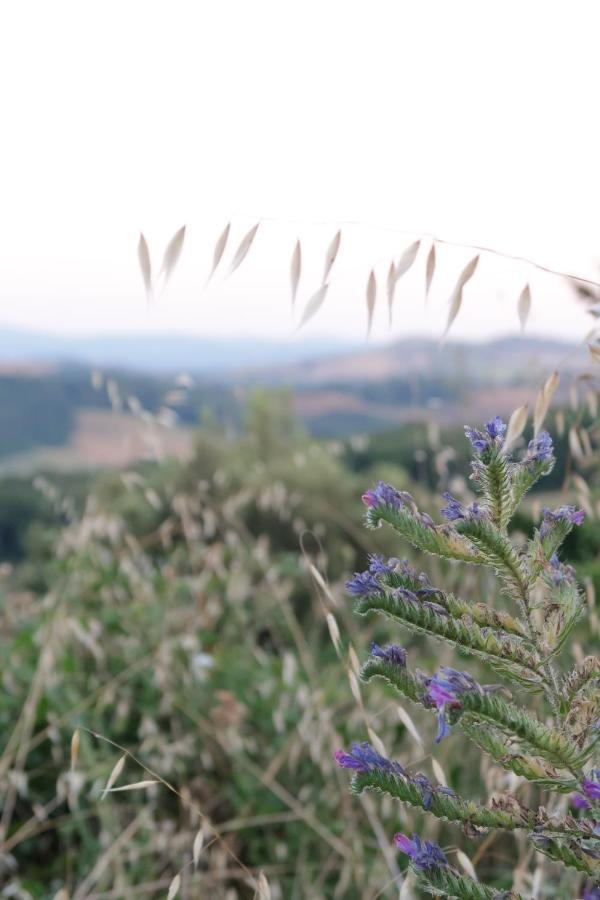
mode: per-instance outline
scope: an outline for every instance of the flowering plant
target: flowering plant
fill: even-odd
[[[371,556],[368,571],[357,574],[346,584],[360,614],[379,612],[410,630],[442,640],[488,664],[505,684],[481,685],[467,672],[444,666],[432,675],[408,668],[406,651],[397,645],[374,646],[361,672],[363,679],[382,678],[412,702],[436,713],[438,744],[457,726],[501,767],[551,792],[569,795],[579,817],[524,806],[511,795],[482,804],[464,800],[448,787],[432,784],[424,774],[410,772],[367,744],[353,744],[349,751],[336,753],[337,764],[353,771],[352,790],[375,789],[447,821],[461,823],[471,835],[486,829],[523,830],[535,849],[555,861],[583,873],[589,881],[582,894],[586,898],[600,898],[600,769],[594,767],[600,745],[600,660],[590,655],[566,674],[560,670],[560,654],[585,607],[573,569],[559,560],[558,550],[571,528],[582,524],[583,512],[571,506],[543,510],[543,520],[523,547],[515,545],[507,528],[525,493],[554,466],[552,439],[546,431],[535,436],[520,459],[513,459],[505,443],[506,425],[496,416],[482,430],[464,429],[473,449],[472,480],[481,498],[467,505],[446,492],[442,514],[447,522],[436,525],[429,515],[420,511],[411,495],[382,482],[364,494],[367,527],[375,528],[387,523],[416,548],[441,557],[493,569],[508,609],[499,611],[484,603],[468,601],[433,586],[426,575],[417,573],[406,561]],[[475,899],[519,897],[515,892],[500,892],[454,870],[440,847],[421,838],[397,834],[394,843],[409,859],[423,889],[438,896]],[[521,692],[542,695],[545,708],[540,716],[513,701],[508,685]]]

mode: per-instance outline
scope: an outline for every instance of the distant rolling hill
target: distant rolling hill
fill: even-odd
[[[7,353],[5,343],[0,344],[0,455],[4,468],[60,465],[61,447],[69,452],[61,461],[64,466],[126,465],[147,453],[149,429],[158,427],[170,433],[164,452],[189,453],[193,431],[206,413],[234,429],[239,425],[249,393],[258,388],[289,389],[298,415],[314,435],[342,437],[362,432],[374,432],[406,423],[434,419],[445,426],[463,420],[467,408],[470,422],[496,413],[505,415],[523,403],[533,404],[539,383],[562,361],[561,400],[567,387],[569,370],[578,372],[588,364],[586,349],[553,341],[509,337],[484,344],[449,343],[443,346],[434,340],[408,339],[385,346],[363,347],[350,351],[340,345],[324,345],[319,355],[314,344],[294,346],[294,352],[270,362],[271,346],[256,363],[257,347],[251,343],[243,349],[229,342],[220,366],[208,367],[209,353],[194,376],[177,377],[174,372],[195,367],[185,365],[192,345],[183,339],[168,337],[150,345],[143,338],[133,358],[141,363],[152,346],[155,352],[143,373],[134,366],[93,366],[103,372],[100,382],[92,383],[92,361],[68,365],[50,354],[50,344],[36,357],[29,342],[27,355],[20,357],[18,340]],[[165,365],[177,357],[181,365],[170,370]],[[138,422],[135,429],[124,427],[125,418]],[[159,417],[160,426],[152,425],[150,415]]]

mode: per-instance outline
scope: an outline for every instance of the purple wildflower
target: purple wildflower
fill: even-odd
[[[429,810],[435,789],[427,777],[423,773],[418,773],[410,779],[412,785],[418,789],[421,795],[423,802],[423,806],[425,810]]]
[[[590,805],[583,795],[575,793],[570,796],[570,802],[573,808],[580,810],[585,810],[590,809]]]
[[[551,531],[552,525],[561,520],[565,521],[573,525],[579,526],[583,524],[585,514],[584,511],[573,506],[565,505],[553,511],[545,507],[542,509],[543,519],[540,528],[540,536],[543,538]]]
[[[374,641],[371,646],[371,655],[376,658],[382,659],[385,661],[401,668],[406,668],[406,651],[397,645],[392,644],[382,648],[377,644]]]
[[[456,709],[461,707],[460,695],[467,692],[482,692],[483,688],[467,673],[448,667],[442,667],[440,671],[426,681],[428,699],[438,708],[438,732],[435,739],[435,743],[440,743],[442,739],[450,733],[450,728],[445,716],[446,708]]]
[[[400,833],[394,835],[394,841],[397,847],[410,858],[415,868],[423,872],[448,866],[447,860],[442,850],[437,844],[426,841],[422,841],[417,834],[414,834],[412,840]]]
[[[386,561],[381,554],[373,554],[369,556],[369,572],[374,575],[379,575],[386,576],[394,572],[399,562],[399,560],[395,558],[391,558]]]
[[[590,884],[584,889],[583,896],[583,900],[600,900],[600,885],[594,885]]]
[[[476,501],[471,504],[467,507],[465,506],[448,492],[444,492],[442,496],[447,503],[446,507],[442,508],[441,512],[444,517],[450,521],[463,520],[477,520],[483,517],[483,511]]]
[[[470,442],[474,450],[478,453],[482,453],[487,449],[489,441],[488,437],[480,431],[467,426],[464,427],[466,437]]]
[[[600,801],[600,769],[596,768],[591,770],[588,777],[584,778],[581,783],[584,795],[588,799],[594,801]]]
[[[383,505],[387,505],[399,510],[404,504],[401,492],[397,491],[394,487],[382,481],[378,481],[374,489],[366,491],[362,496],[362,500],[365,505],[370,508],[374,508]]]
[[[529,442],[527,452],[523,462],[539,462],[547,460],[551,458],[553,454],[553,446],[552,439],[547,431],[543,431]]]
[[[382,756],[367,741],[361,744],[355,743],[351,744],[350,753],[339,749],[334,755],[335,759],[342,768],[352,769],[359,773],[366,773],[375,771],[386,772],[404,777],[406,773],[402,766],[397,762],[393,762]]]
[[[448,610],[439,604],[429,601],[422,601],[422,607],[444,617],[448,618],[449,616]]]
[[[501,444],[505,434],[507,427],[499,416],[496,416],[485,424],[485,431],[481,431],[468,426],[464,427],[466,437],[467,437],[476,453],[480,455],[484,453],[488,448],[494,444]]]
[[[499,416],[495,416],[494,418],[485,424],[485,428],[490,438],[494,439],[503,438],[504,435],[507,429],[507,425],[502,420]]]
[[[400,597],[407,602],[414,605],[419,606],[420,602],[418,597],[412,590],[402,587],[398,587],[394,592],[395,595]]]
[[[361,573],[355,573],[352,579],[346,581],[346,588],[349,593],[356,596],[365,596],[374,593],[381,592],[382,588],[374,576],[369,570]]]
[[[549,561],[549,566],[550,576],[553,583],[558,586],[570,580],[573,574],[573,570],[570,566],[562,564],[558,558],[556,551],[551,557]]]
[[[421,524],[430,529],[435,529],[435,524],[433,520],[429,514],[422,512],[417,513],[417,517]]]

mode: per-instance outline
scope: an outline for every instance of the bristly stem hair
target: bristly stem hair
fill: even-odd
[[[435,586],[405,560],[370,556],[368,569],[346,582],[359,614],[380,613],[410,631],[444,641],[487,664],[506,684],[480,684],[470,673],[445,666],[430,675],[408,668],[406,651],[398,644],[374,645],[361,673],[364,681],[380,677],[410,701],[434,712],[437,718],[436,744],[443,740],[455,725],[497,764],[545,790],[571,794],[571,804],[580,813],[562,818],[549,814],[543,805],[528,809],[511,795],[482,804],[462,799],[449,787],[432,784],[424,774],[410,771],[364,742],[336,752],[337,764],[353,771],[353,791],[378,790],[447,822],[458,822],[470,830],[524,830],[535,850],[590,879],[582,895],[587,900],[600,900],[600,768],[596,768],[600,743],[600,662],[592,656],[565,674],[558,673],[559,658],[585,606],[573,568],[560,561],[557,551],[570,531],[583,523],[584,512],[571,506],[543,510],[542,519],[525,546],[516,546],[509,532],[510,523],[526,492],[555,466],[552,437],[541,431],[517,460],[505,446],[506,426],[497,415],[481,429],[464,428],[473,450],[471,480],[480,496],[468,504],[445,492],[442,525],[420,510],[411,495],[381,481],[363,495],[367,527],[374,528],[386,523],[416,548],[428,553],[493,569],[506,610],[454,596]],[[406,855],[423,891],[448,898],[519,898],[515,892],[490,888],[452,868],[439,846],[415,836],[395,835],[395,845]],[[554,717],[545,719],[507,697],[509,687],[543,695]]]

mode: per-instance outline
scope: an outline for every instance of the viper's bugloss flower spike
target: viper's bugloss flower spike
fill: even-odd
[[[560,562],[556,552],[551,557],[548,563],[548,569],[552,582],[558,586],[572,579],[574,573],[573,568]]]
[[[552,439],[547,431],[542,431],[534,438],[529,442],[526,454],[523,461],[526,462],[539,462],[549,460],[553,455],[553,444]]]
[[[465,435],[470,442],[473,448],[476,452],[481,454],[487,449],[489,442],[489,438],[484,434],[476,429],[474,429],[469,426],[464,426]]]
[[[600,801],[600,769],[592,769],[589,774],[589,776],[584,778],[581,783],[583,793],[587,799],[594,801]]]
[[[498,446],[502,444],[507,428],[507,426],[498,415],[485,424],[484,431],[480,431],[469,426],[464,426],[465,435],[470,442],[474,450],[477,454],[482,455],[489,448],[494,445]]]
[[[372,508],[382,505],[387,505],[400,510],[404,505],[403,492],[400,492],[392,486],[382,481],[378,481],[375,488],[365,492],[362,496],[362,501],[367,507]]]
[[[441,511],[442,515],[449,521],[464,520],[478,520],[482,518],[484,514],[482,509],[476,501],[472,503],[467,507],[446,491],[442,495],[447,504]]]
[[[386,561],[382,554],[373,554],[369,556],[369,572],[374,575],[381,575],[385,576],[390,574],[395,571],[400,562],[397,558],[391,558]]]
[[[424,872],[433,869],[438,869],[449,865],[444,853],[438,845],[432,842],[422,841],[417,834],[413,834],[412,840],[405,835],[398,833],[394,836],[394,842],[399,849],[410,858],[413,865],[417,870]]]
[[[588,801],[579,793],[575,793],[570,796],[570,802],[573,808],[580,810],[585,810],[590,809],[590,805]]]
[[[406,668],[406,651],[397,645],[391,644],[382,648],[377,643],[373,642],[371,646],[371,655],[376,658],[382,659],[389,663],[402,668]]]
[[[362,773],[376,771],[390,772],[402,776],[406,774],[404,768],[397,762],[392,762],[380,754],[367,742],[360,743],[351,743],[350,752],[339,750],[333,756],[340,767],[354,770]]]
[[[585,517],[584,511],[573,506],[567,505],[559,508],[553,511],[546,507],[542,508],[543,519],[540,528],[540,536],[543,538],[548,534],[553,524],[562,520],[574,525],[578,526],[582,525]]]
[[[507,430],[507,426],[499,416],[496,416],[485,424],[486,431],[490,438],[495,439],[503,438]]]
[[[461,707],[460,695],[466,692],[477,692],[482,693],[484,689],[468,673],[448,667],[441,667],[440,671],[426,680],[427,697],[438,710],[438,732],[435,739],[435,743],[440,743],[442,739],[450,733],[450,728],[446,718],[446,708],[457,709]]]
[[[382,589],[375,577],[369,570],[361,573],[355,573],[352,579],[346,581],[346,590],[351,594],[357,596],[365,596],[374,593],[380,592]]]
[[[593,687],[600,685],[596,657],[588,657],[565,678],[550,670],[583,607],[583,598],[575,583],[575,570],[560,560],[557,551],[572,527],[583,524],[584,511],[573,506],[544,509],[541,523],[525,549],[513,540],[509,525],[525,494],[554,465],[554,447],[548,431],[535,435],[517,461],[509,456],[510,428],[496,415],[479,430],[466,426],[465,433],[472,446],[472,480],[483,499],[468,504],[445,492],[444,524],[437,525],[419,509],[411,495],[380,480],[363,495],[369,528],[385,522],[417,549],[445,558],[483,565],[497,573],[504,594],[517,604],[521,617],[464,600],[434,587],[406,561],[372,555],[366,572],[356,574],[347,584],[350,592],[358,595],[357,610],[361,615],[375,610],[417,633],[435,636],[487,659],[512,686],[544,692],[557,722],[552,726],[509,699],[488,696],[501,685],[480,685],[469,673],[444,666],[430,676],[407,668],[406,652],[396,644],[374,645],[362,671],[365,680],[381,677],[402,695],[438,715],[437,744],[459,723],[470,738],[504,768],[546,789],[570,794],[572,807],[586,812],[562,817],[548,814],[543,807],[528,809],[510,794],[485,806],[461,799],[450,788],[432,783],[425,774],[408,772],[364,743],[336,753],[337,764],[352,771],[353,791],[378,790],[447,821],[458,821],[477,827],[525,830],[533,847],[591,879],[583,894],[584,900],[600,900],[600,814],[600,768],[581,773],[599,744],[600,721]],[[474,883],[453,869],[438,845],[398,833],[394,841],[420,875],[425,889],[449,896],[507,899],[514,894]],[[529,621],[530,611],[538,608],[535,590],[541,576],[544,589],[543,627]]]

